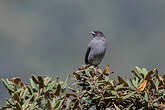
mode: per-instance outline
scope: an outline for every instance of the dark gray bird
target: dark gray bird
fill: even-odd
[[[106,46],[105,37],[103,33],[99,31],[91,31],[90,34],[93,38],[89,43],[88,46],[85,57],[85,64],[90,65],[98,66],[101,62],[105,54],[106,50]]]

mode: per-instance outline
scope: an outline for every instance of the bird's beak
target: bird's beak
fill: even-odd
[[[96,36],[95,35],[95,34],[92,30],[90,33],[91,38],[92,37]]]

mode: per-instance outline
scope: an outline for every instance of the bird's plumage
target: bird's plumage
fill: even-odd
[[[92,31],[93,39],[89,42],[85,57],[85,63],[88,64],[96,66],[98,66],[101,62],[105,54],[106,48],[105,37],[102,32],[98,31]]]
[[[91,50],[91,47],[88,47],[86,52],[85,59],[85,64],[89,64],[88,59],[89,54]]]

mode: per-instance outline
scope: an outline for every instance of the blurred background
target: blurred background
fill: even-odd
[[[1,0],[0,3],[0,79],[3,78],[20,77],[24,80],[27,81],[32,74],[42,74],[54,77],[59,76],[64,79],[67,75],[71,73],[84,63],[84,58],[88,42],[90,41],[89,34],[90,30],[101,30],[105,34],[107,41],[107,51],[103,61],[99,66],[103,68],[106,64],[110,64],[112,69],[115,73],[115,75],[120,75],[126,78],[130,77],[130,70],[136,66],[144,67],[148,69],[151,69],[158,66],[161,74],[164,74],[165,70],[165,59],[164,61],[165,52],[165,1],[161,0]],[[0,89],[1,93],[0,98],[0,106],[4,100],[8,95],[7,91],[0,80]]]

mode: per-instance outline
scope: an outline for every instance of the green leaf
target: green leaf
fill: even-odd
[[[150,101],[149,100],[149,98],[147,92],[145,90],[145,96],[144,97],[146,102]]]
[[[156,89],[156,87],[153,81],[154,80],[149,80],[149,81],[151,85],[152,90],[153,89]]]
[[[8,82],[10,81],[7,79],[5,79],[7,80],[1,79],[3,83],[8,90],[9,94],[16,92],[14,90],[14,86],[10,84],[10,86]]]
[[[133,103],[131,104],[126,108],[124,109],[128,110],[131,110],[131,108],[134,104]]]
[[[100,75],[101,74],[104,72],[100,69],[97,69],[97,71]]]
[[[21,106],[17,101],[16,103],[16,110],[22,110],[21,107]]]
[[[90,75],[89,69],[86,69],[85,72],[88,77],[92,78],[91,73]]]
[[[68,98],[66,102],[66,110],[69,110],[71,105],[71,100]]]
[[[127,81],[127,85],[128,83],[129,87],[133,89],[134,87],[130,81],[128,79]]]
[[[110,80],[108,76],[105,76],[105,81],[109,82],[108,81]]]
[[[63,102],[63,100],[59,100],[61,101],[57,101],[59,102],[56,104],[54,108],[56,109],[54,110],[61,110],[62,106],[61,106]]]
[[[158,67],[155,67],[153,70],[153,72],[157,71],[158,69]]]
[[[38,84],[38,80],[37,80],[36,76],[32,76],[31,79],[36,83],[34,84]]]
[[[28,85],[26,85],[26,89],[27,88],[30,95],[34,92],[33,91],[32,88]]]
[[[119,97],[118,93],[115,91],[111,91],[112,95]]]
[[[143,72],[137,65],[136,68],[138,72],[143,74]]]
[[[124,83],[124,86],[128,86],[127,82],[122,78],[123,77],[118,76],[118,80],[120,83],[120,84]]]
[[[135,88],[138,88],[138,83],[134,80],[132,80],[132,83]]]
[[[146,77],[147,76],[148,72],[146,68],[142,68],[143,73]]]
[[[30,110],[34,110],[37,106],[37,102],[36,102],[32,103],[32,104],[29,109]]]
[[[101,73],[98,77],[97,79],[100,80],[103,78],[103,73]]]
[[[159,103],[155,103],[153,104],[155,107],[159,107],[160,106]]]
[[[85,76],[81,76],[81,78],[87,79],[89,78]]]
[[[73,86],[78,85],[80,85],[80,82],[76,82],[72,84]],[[69,88],[69,87],[68,86],[68,88]]]
[[[156,97],[153,101],[156,103],[159,103],[157,101],[161,99],[162,99],[162,97],[158,97],[157,99]]]
[[[137,78],[141,80],[141,79],[145,79],[141,76],[141,73],[140,75],[138,71],[138,73],[134,70],[130,71],[135,74],[134,75],[137,77]]]
[[[135,79],[136,84],[138,84],[139,80],[136,76]]]
[[[158,90],[159,82],[160,81],[156,80],[155,85],[157,90]]]
[[[132,92],[130,93],[129,93],[125,96],[122,98],[124,100],[130,98],[132,96],[134,96],[132,95],[136,93],[137,92]]]
[[[110,80],[110,84],[114,87],[114,80]]]
[[[26,87],[24,91],[23,90],[23,95],[21,97],[23,100],[27,94],[28,90]]]
[[[106,85],[105,87],[104,85],[104,90],[115,89],[110,85]]]
[[[100,96],[95,96],[97,97],[93,97],[92,100],[100,99],[102,97]]]
[[[44,85],[48,85],[51,81],[51,78],[49,77],[45,77],[44,80]]]
[[[6,103],[8,103],[10,105],[15,106],[16,102],[12,102],[14,101],[11,99],[6,99]]]
[[[50,90],[51,90],[55,87],[56,83],[56,81],[52,81],[45,90],[44,92],[46,93],[47,92]]]
[[[117,85],[115,88],[115,90],[121,89],[124,88],[124,84],[119,84],[121,85]]]
[[[120,108],[115,104],[113,104],[116,110],[120,110]]]
[[[34,94],[32,94],[29,98],[31,102],[33,101],[34,103],[33,98],[34,100]]]
[[[30,102],[31,98],[28,98],[30,99],[25,100],[22,106],[25,107],[27,107]]]
[[[66,79],[61,88],[64,89],[67,87],[70,76],[69,74]]]
[[[36,92],[37,90],[37,88],[35,83],[32,79],[31,77],[30,79],[30,83],[32,87],[32,90],[33,88]]]
[[[106,97],[103,99],[114,99],[116,97],[112,96],[108,96],[110,97]]]
[[[161,82],[162,81],[163,81],[164,78],[164,84],[165,82],[165,75],[162,76],[164,77],[159,76]]]
[[[92,68],[93,69],[89,69],[90,76],[94,77],[94,69]]]

